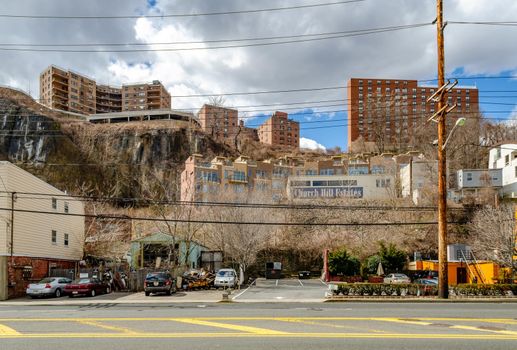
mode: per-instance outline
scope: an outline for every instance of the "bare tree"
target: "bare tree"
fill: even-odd
[[[510,268],[513,275],[517,266],[517,261],[514,256],[517,256],[517,238],[514,219],[515,207],[509,204],[504,204],[498,208],[488,207],[482,209],[476,212],[469,226],[472,236],[471,242],[474,249],[477,252],[484,258],[489,259],[494,261],[502,266]]]

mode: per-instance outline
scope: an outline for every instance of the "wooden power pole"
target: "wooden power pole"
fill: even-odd
[[[446,137],[446,110],[443,110],[438,117],[438,213],[438,233],[439,237],[438,242],[439,268],[439,298],[447,299],[449,294],[448,285],[447,237],[447,193],[446,154],[444,144]],[[437,28],[438,77],[438,86],[443,87],[445,83],[444,34],[443,9],[443,0],[437,0],[437,18],[436,22]],[[438,106],[438,110],[442,110],[446,105],[446,91],[444,88],[439,97]]]

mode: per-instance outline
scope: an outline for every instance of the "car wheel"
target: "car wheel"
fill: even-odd
[[[96,295],[96,293],[94,289],[92,289],[90,293],[91,298],[92,297],[95,297]]]
[[[55,292],[54,295],[56,298],[60,298],[62,295],[61,291],[58,287]]]
[[[145,296],[150,296],[151,293],[146,291],[145,294]]]
[[[166,295],[170,296],[172,293],[172,286],[166,293]]]

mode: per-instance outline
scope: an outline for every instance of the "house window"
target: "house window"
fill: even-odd
[[[467,173],[466,175],[467,181],[472,181],[472,173]]]
[[[517,165],[515,168],[515,175],[514,173],[516,179],[517,177]]]
[[[64,211],[65,213],[69,213],[69,204],[68,202],[64,202]]]
[[[51,232],[51,240],[52,244],[57,244],[57,231],[53,230]]]
[[[64,234],[64,245],[65,247],[69,246],[69,234]]]
[[[52,198],[52,209],[57,209],[57,200],[56,198]]]
[[[509,155],[506,155],[505,158],[505,165],[509,165],[510,159]]]

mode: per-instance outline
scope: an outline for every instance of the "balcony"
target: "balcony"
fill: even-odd
[[[230,177],[229,175],[228,181],[231,183],[248,183],[248,178],[245,176],[231,175]]]

